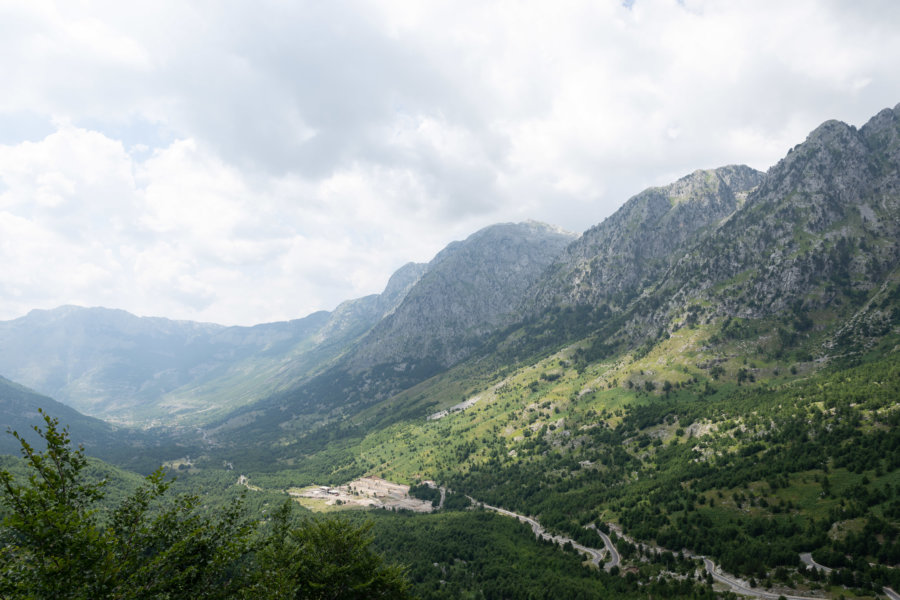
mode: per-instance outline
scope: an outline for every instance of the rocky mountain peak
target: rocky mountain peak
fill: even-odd
[[[733,165],[711,170],[698,170],[667,186],[650,188],[631,198],[615,213],[598,225],[590,229],[571,245],[535,292],[533,308],[538,311],[553,304],[588,304],[596,306],[605,303],[622,306],[670,265],[672,253],[705,228],[716,225],[735,211],[749,192],[763,180],[765,174],[743,165]]]
[[[697,205],[709,205],[730,195],[736,197],[757,186],[761,181],[761,173],[745,165],[728,165],[717,169],[697,170],[673,183],[662,188],[650,188],[660,190],[669,200],[672,205],[685,203]]]
[[[409,262],[398,269],[390,278],[380,297],[387,303],[392,304],[402,299],[428,269],[428,264]]]
[[[837,304],[863,294],[897,265],[900,254],[900,177],[900,113],[897,108],[883,110],[859,130],[839,121],[826,121],[768,171],[763,183],[749,195],[746,204],[735,216],[685,254],[669,275],[665,294],[670,310],[677,310],[704,291],[741,274],[740,280],[718,292],[714,303],[723,314],[757,317],[802,304],[809,308]]]
[[[861,132],[867,140],[879,140],[886,146],[895,146],[898,139],[898,122],[900,122],[900,103],[892,109],[885,108],[873,117],[861,128]]]
[[[531,221],[523,223],[507,223],[489,226],[473,234],[463,241],[453,242],[435,256],[419,280],[408,293],[401,304],[372,331],[352,353],[353,369],[361,369],[385,362],[402,361],[408,358],[430,357],[443,364],[451,364],[467,354],[476,340],[499,328],[517,321],[521,316],[521,307],[527,291],[576,236],[545,224]]]

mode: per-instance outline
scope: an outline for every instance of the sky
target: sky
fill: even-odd
[[[297,318],[383,289],[391,273],[409,261],[426,262],[446,245],[493,223],[539,220],[579,233],[598,223],[643,188],[666,184],[697,169],[742,163],[765,171],[823,121],[834,118],[859,126],[880,110],[900,103],[900,3],[890,0],[740,0],[526,1],[204,1],[164,0],[124,2],[0,0],[0,320],[65,304],[119,308],[141,315],[245,325]]]

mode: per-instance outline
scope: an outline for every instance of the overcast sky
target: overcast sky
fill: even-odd
[[[580,232],[604,219],[632,195],[649,186],[666,184],[693,170],[740,162],[766,170],[822,121],[834,118],[859,126],[878,110],[900,103],[900,2],[887,1],[676,1],[658,0],[565,2],[410,1],[56,2],[0,1],[0,320],[63,304],[121,308],[139,314],[243,325],[294,318],[382,289],[391,273],[408,261],[426,262],[445,245],[492,223],[535,219]]]

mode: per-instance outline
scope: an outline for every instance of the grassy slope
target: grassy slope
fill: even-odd
[[[897,433],[900,364],[895,333],[854,354],[853,362],[824,364],[808,358],[829,339],[831,331],[792,322],[790,317],[757,321],[722,320],[682,327],[639,351],[586,363],[591,339],[572,344],[532,364],[511,368],[469,364],[427,381],[356,417],[352,426],[335,429],[317,453],[314,444],[281,447],[281,470],[253,476],[273,487],[311,483],[339,482],[364,473],[408,483],[431,477],[503,506],[539,516],[544,523],[596,545],[582,525],[592,521],[618,523],[639,540],[677,549],[682,545],[714,556],[730,570],[765,582],[775,576],[801,589],[825,585],[799,571],[797,557],[799,551],[839,552],[858,564],[849,587],[867,589],[872,580],[889,582],[891,575],[863,563],[893,564],[900,513],[896,492],[900,479]],[[474,406],[434,421],[424,416],[475,397],[480,398]],[[887,532],[872,545],[858,541],[876,526]]]
[[[626,353],[591,336],[532,358],[510,359],[516,339],[529,343],[527,326],[497,345],[499,353],[458,366],[339,423],[303,433],[286,427],[274,443],[243,449],[217,448],[205,456],[170,463],[179,472],[178,490],[201,492],[213,506],[237,493],[237,475],[246,474],[262,491],[248,491],[250,509],[263,517],[288,487],[347,481],[365,473],[404,483],[433,478],[484,500],[539,517],[544,524],[594,546],[600,544],[585,523],[615,523],[652,550],[622,546],[626,559],[645,583],[664,571],[677,578],[677,570],[653,552],[652,545],[708,553],[730,570],[763,583],[781,581],[801,590],[823,585],[837,594],[871,595],[872,584],[894,583],[897,572],[868,565],[896,565],[900,560],[898,547],[900,466],[900,380],[897,326],[897,281],[863,302],[809,315],[788,314],[757,320],[703,318],[702,306],[677,315],[668,331]],[[386,551],[420,571],[420,589],[441,598],[442,588],[424,562],[425,537],[461,527],[479,529],[472,513],[455,517],[405,517],[400,531],[390,518],[377,526],[379,541],[410,537],[404,542],[383,542]],[[460,597],[486,587],[485,557],[474,558],[471,567],[457,567],[469,550],[455,545],[444,569],[453,572]],[[819,325],[855,313],[863,317],[874,308],[894,313],[891,329],[872,332],[862,327],[841,331]],[[797,568],[800,551],[814,551],[817,559],[844,570],[831,581],[819,581]],[[427,415],[477,397],[475,405],[437,420],[426,420]],[[491,525],[494,546],[508,543],[510,533]],[[825,363],[814,359],[825,352],[845,357]],[[588,575],[574,573],[575,590]],[[596,580],[594,592],[609,584]],[[555,347],[543,341],[533,349]]]
[[[620,524],[627,534],[652,547],[649,551],[619,543],[638,580],[649,582],[665,572],[670,582],[695,568],[653,553],[653,545],[677,549],[683,546],[713,556],[728,569],[764,584],[790,583],[796,590],[822,587],[837,594],[862,596],[896,575],[866,564],[898,563],[900,464],[900,408],[900,358],[897,335],[891,334],[839,364],[801,360],[828,338],[828,332],[814,328],[798,333],[803,342],[784,352],[772,345],[784,321],[738,321],[734,319],[681,327],[644,349],[588,362],[591,338],[565,347],[531,364],[496,367],[487,362],[464,365],[415,387],[321,435],[248,453],[177,460],[167,465],[179,476],[174,492],[199,492],[211,508],[242,492],[236,477],[246,473],[257,489],[246,491],[249,511],[263,518],[288,487],[313,483],[339,483],[365,473],[409,483],[431,477],[496,504],[538,516],[544,524],[597,547],[598,538],[582,526],[590,522]],[[507,597],[524,597],[557,576],[552,584],[573,594],[631,596],[637,589],[577,566],[581,560],[525,540],[512,523],[469,513],[423,516],[375,515],[377,543],[392,559],[407,563],[423,597],[478,597],[476,591],[502,590],[491,582],[506,581]],[[798,570],[797,556],[800,551],[815,551],[817,558],[844,569],[841,581],[819,581]],[[475,405],[437,420],[426,420],[427,415],[477,396]],[[452,534],[478,543],[448,543],[440,557],[431,541]],[[667,589],[666,594],[704,593],[701,588]],[[114,489],[119,496],[136,483],[129,480]],[[276,468],[254,469],[277,456]],[[489,557],[473,549],[497,548]],[[527,577],[516,570],[531,563]],[[234,464],[234,470],[221,468],[225,459]]]

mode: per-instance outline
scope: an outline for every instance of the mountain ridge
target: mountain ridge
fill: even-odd
[[[455,363],[466,354],[467,337],[476,340],[519,319],[520,305],[527,289],[575,236],[556,227],[532,221],[518,224],[506,223],[489,226],[474,233],[463,241],[452,242],[435,256],[417,285],[391,315],[376,327],[361,347],[354,349],[351,369],[357,370],[386,362],[398,362],[437,353],[439,362],[445,366]],[[452,352],[448,347],[451,337],[455,342]]]
[[[426,264],[409,263],[396,271],[381,294],[344,302],[331,313],[319,312],[298,320],[239,328],[130,317],[122,311],[110,313],[111,328],[144,333],[143,344],[122,341],[115,351],[160,361],[153,378],[144,372],[140,385],[114,380],[106,394],[161,395],[146,419],[203,415],[203,422],[223,422],[232,411],[247,415],[264,406],[286,412],[285,421],[294,420],[296,411],[338,415],[380,401],[464,361],[502,346],[513,356],[546,343],[564,344],[593,335],[604,352],[650,342],[686,323],[726,316],[758,317],[787,310],[823,309],[835,297],[834,284],[813,294],[814,281],[838,280],[841,298],[855,303],[851,272],[880,286],[897,261],[897,220],[898,108],[881,111],[859,130],[838,121],[824,122],[765,174],[740,164],[691,172],[670,185],[646,189],[625,202],[617,212],[579,236],[540,223],[496,224],[449,245]],[[67,372],[41,391],[67,399],[65,392],[91,391],[91,379],[106,372],[87,369],[84,357],[60,356],[23,366],[8,333],[18,321],[0,322],[0,371],[31,386],[40,380],[41,369],[67,362]],[[192,352],[189,372],[173,370],[153,347],[159,336],[174,331],[182,348]],[[32,312],[24,321],[46,320],[50,313]],[[130,407],[113,404],[106,414],[124,414]],[[127,370],[117,355],[105,368]],[[853,223],[846,222],[850,205],[860,207]],[[859,200],[881,192],[881,205]],[[63,317],[80,311],[70,307],[52,314]],[[883,310],[867,322],[888,320]],[[746,281],[728,282],[749,269]],[[526,323],[528,333],[514,333]],[[859,243],[873,245],[869,253]],[[560,330],[551,324],[566,321]]]
[[[277,385],[252,378],[217,379],[217,385],[255,391],[255,399],[220,411],[200,428],[181,429],[178,465],[187,484],[235,489],[233,468],[257,498],[305,486],[339,485],[367,475],[412,485],[425,481],[538,520],[544,527],[586,546],[599,547],[596,530],[614,529],[626,576],[611,580],[655,596],[713,597],[719,593],[696,556],[703,555],[768,596],[871,597],[900,582],[900,395],[900,105],[877,114],[859,130],[836,121],[825,122],[764,174],[741,165],[695,171],[672,184],[638,193],[609,218],[570,242],[544,225],[494,226],[450,245],[428,265],[407,265],[389,282],[384,295],[360,298],[308,322],[310,334],[297,346],[289,334],[257,375],[278,374]],[[421,566],[442,580],[450,568],[471,583],[481,568],[462,550]],[[804,567],[801,555],[830,568],[828,575]],[[255,348],[269,339],[263,324],[253,331]],[[585,597],[603,596],[603,586],[594,580]],[[223,330],[243,341],[251,332]],[[408,514],[409,527],[422,523]],[[462,511],[463,519],[483,512]]]
[[[538,311],[552,304],[600,304],[608,302],[621,307],[666,265],[667,257],[700,231],[729,217],[749,191],[762,181],[763,174],[743,165],[733,165],[709,170],[697,170],[666,186],[649,188],[627,200],[619,210],[599,224],[589,229],[567,249],[564,259],[554,266],[555,273],[542,282],[535,295],[535,303]]]

